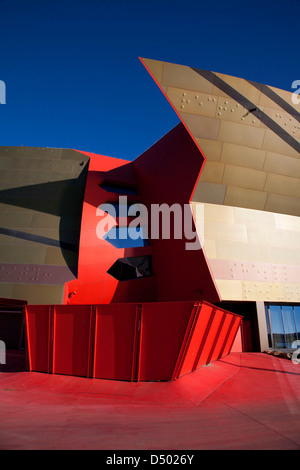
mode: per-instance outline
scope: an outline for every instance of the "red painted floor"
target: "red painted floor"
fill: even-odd
[[[102,449],[106,450],[145,449],[167,450],[216,449],[275,449],[300,450],[300,365],[295,365],[290,361],[261,353],[235,353],[170,383],[131,383],[44,374],[24,371],[24,359],[18,351],[9,351],[6,365],[0,365],[0,449]]]

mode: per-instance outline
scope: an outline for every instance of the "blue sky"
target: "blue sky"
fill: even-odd
[[[299,0],[254,0],[247,2],[227,0],[150,0],[0,0],[0,79],[6,83],[6,105],[0,105],[0,145],[70,148],[133,160],[178,123],[178,118],[139,60],[143,57],[181,64],[233,75],[289,90],[293,81],[300,78],[299,55]]]

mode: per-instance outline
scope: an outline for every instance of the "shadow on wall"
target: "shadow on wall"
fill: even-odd
[[[77,274],[81,216],[88,165],[85,166],[78,178],[57,181],[7,189],[0,191],[0,203],[3,204],[16,206],[60,217],[59,230],[59,239],[57,240],[50,237],[42,236],[27,232],[21,228],[18,231],[18,217],[20,213],[15,213],[15,221],[12,227],[0,227],[0,234],[6,235],[43,244],[60,248],[65,261],[71,272],[76,276]],[[39,227],[40,229],[47,228],[47,221]]]

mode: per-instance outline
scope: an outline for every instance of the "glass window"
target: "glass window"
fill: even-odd
[[[276,349],[281,349],[286,347],[285,342],[283,322],[282,317],[281,310],[281,306],[279,305],[270,305],[269,307],[271,327],[273,343],[273,347]]]
[[[152,275],[152,267],[151,256],[146,256],[136,257],[120,258],[115,262],[107,272],[114,277],[120,281],[133,280],[135,279],[147,277]]]
[[[269,315],[269,308],[267,305],[265,306],[266,320],[268,336],[268,343],[270,348],[272,348],[272,340],[271,331]]]
[[[116,193],[117,194],[121,194],[136,195],[137,193],[136,189],[135,187],[123,185],[124,184],[114,183],[105,182],[99,185],[100,187],[108,192]]]
[[[295,349],[295,342],[300,339],[300,305],[290,305],[286,304],[282,305],[276,304],[266,304],[266,321],[268,334],[269,346],[275,349]]]
[[[292,348],[292,343],[297,340],[296,332],[296,328],[294,315],[293,308],[292,306],[291,306],[286,305],[282,306],[282,313],[284,325],[286,347],[288,348]]]
[[[147,246],[149,245],[148,239],[144,238],[144,234],[143,227],[117,227],[115,226],[108,231],[103,237],[107,241],[117,248],[131,248]]]
[[[300,306],[294,306],[294,310],[296,326],[297,339],[300,340]]]

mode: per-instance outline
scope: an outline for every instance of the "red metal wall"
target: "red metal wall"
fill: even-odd
[[[29,370],[60,374],[107,379],[134,381],[144,381],[173,380],[229,353],[242,318],[205,302],[189,302],[165,302],[89,305],[25,306],[25,319]]]
[[[124,380],[131,381],[135,379],[135,364],[137,352],[138,320],[138,307],[134,304],[111,304],[109,305],[98,305],[96,308],[94,353],[94,358],[93,377],[98,378]]]
[[[184,215],[184,206],[189,204],[195,186],[205,159],[183,125],[179,124],[143,154],[132,162],[91,154],[88,173],[83,208],[79,252],[78,274],[77,279],[66,284],[64,300],[64,304],[93,304],[133,302],[204,300],[216,303],[220,298],[202,249],[191,251],[186,249],[186,238],[176,239],[171,232],[171,239],[151,239],[151,204],[180,205]],[[117,184],[125,184],[135,186],[137,190],[137,195],[128,195],[128,203],[139,202],[148,208],[150,237],[148,246],[128,248],[117,248],[104,239],[97,237],[96,228],[102,217],[96,212],[99,205],[108,202],[118,202],[120,196],[116,193],[108,192],[99,186],[107,181]],[[119,282],[106,271],[120,258],[139,256],[152,255],[153,276],[145,278]],[[119,221],[115,219],[116,227]],[[191,229],[195,230],[194,224]]]
[[[180,123],[160,140],[157,144],[151,147],[133,162],[137,178],[140,183],[139,189],[142,201],[148,208],[150,214],[152,204],[166,204],[170,207],[174,204],[180,205],[184,214],[184,207],[189,205],[204,163],[204,157],[184,126]],[[187,250],[185,245],[188,241],[184,236],[180,240],[171,235],[170,239],[151,239],[150,243],[153,249],[153,265],[156,281],[156,301],[165,301],[205,300],[211,302],[217,302],[221,300],[216,285],[212,276],[203,249]],[[194,222],[190,228],[195,231]]]
[[[106,272],[117,259],[124,256],[124,249],[118,249],[103,239],[97,236],[96,229],[98,224],[104,216],[97,215],[97,208],[102,204],[109,201],[112,202],[117,200],[117,196],[104,190],[100,186],[104,181],[113,179],[130,183],[133,177],[132,169],[128,169],[131,165],[129,161],[83,152],[90,157],[82,214],[77,279],[66,283],[65,287],[64,304],[76,304],[109,303],[113,296],[119,282]]]

